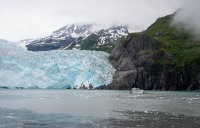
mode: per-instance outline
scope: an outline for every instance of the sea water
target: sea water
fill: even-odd
[[[190,92],[182,92],[148,91],[144,94],[131,94],[127,91],[116,91],[94,90],[50,90],[46,89],[42,90],[37,89],[29,90],[23,89],[25,90],[0,90],[0,128],[175,128],[200,128],[200,93]]]

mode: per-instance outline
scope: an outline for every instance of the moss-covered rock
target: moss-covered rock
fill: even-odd
[[[196,90],[200,88],[200,41],[193,39],[189,33],[179,29],[179,31],[173,24],[173,20],[174,14],[160,18],[154,23],[144,32],[138,33],[129,34],[126,39],[117,44],[111,53],[110,57],[110,61],[117,70],[113,78],[113,82],[105,88],[109,89],[129,89],[133,87],[137,87],[150,90],[152,89],[159,90]]]

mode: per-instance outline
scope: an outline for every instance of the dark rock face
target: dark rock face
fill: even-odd
[[[106,89],[116,89],[118,90],[129,89],[133,87],[137,87],[142,89],[149,90],[155,89],[156,90],[196,90],[200,88],[200,73],[192,70],[194,66],[185,64],[182,68],[177,69],[175,65],[170,61],[174,58],[170,55],[161,49],[165,46],[163,44],[155,39],[148,36],[144,34],[129,34],[126,39],[122,42],[118,43],[116,47],[113,50],[109,58],[111,63],[117,70],[113,77],[112,83],[107,86],[106,85]],[[166,62],[164,64],[159,63],[160,60],[164,60]]]

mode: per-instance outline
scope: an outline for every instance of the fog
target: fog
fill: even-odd
[[[198,0],[189,0],[184,3],[183,7],[178,10],[174,18],[173,24],[174,23],[178,29],[183,29],[189,33],[194,36],[195,39],[200,39],[200,7],[199,9],[200,1]]]
[[[0,0],[0,18],[1,16],[0,25],[0,39],[4,39],[13,41],[17,41],[23,39],[32,39],[47,36],[56,30],[68,24],[79,23],[90,23],[101,24],[102,26],[117,25],[128,25],[132,31],[141,31],[145,29],[155,21],[159,17],[164,16],[170,14],[174,12],[181,7],[185,0]]]

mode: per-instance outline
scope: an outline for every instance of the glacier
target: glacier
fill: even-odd
[[[37,52],[33,52],[22,49],[22,48],[14,43],[2,40],[0,40],[0,87],[17,88],[78,88],[85,87],[87,88],[92,85],[92,88],[99,87],[99,86],[108,85],[112,80],[113,75],[115,70],[108,60],[109,54],[104,52],[97,51],[63,50],[43,51]]]

